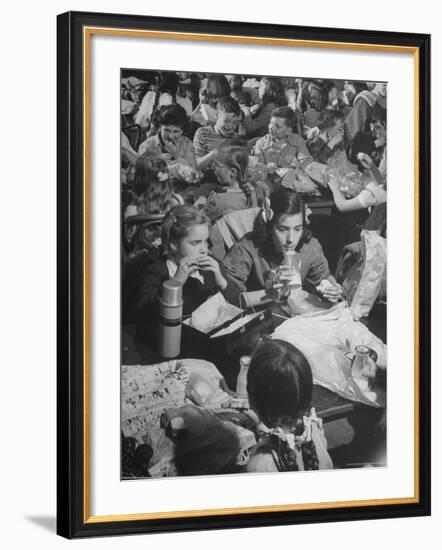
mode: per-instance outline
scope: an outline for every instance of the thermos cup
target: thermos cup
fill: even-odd
[[[237,380],[236,391],[237,397],[243,399],[248,399],[247,384],[247,376],[250,364],[250,360],[251,360],[250,356],[242,356],[240,359],[240,369]]]
[[[183,302],[182,295],[182,286],[179,282],[172,280],[163,282],[160,303],[160,344],[159,348],[162,356],[167,359],[175,358],[180,354],[181,342],[181,329]]]

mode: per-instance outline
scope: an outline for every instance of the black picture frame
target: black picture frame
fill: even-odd
[[[431,313],[430,272],[430,36],[426,34],[401,33],[203,20],[76,12],[58,15],[57,70],[58,97],[57,146],[57,211],[57,265],[58,279],[57,290],[58,310],[57,314],[58,370],[57,393],[57,533],[64,537],[71,538],[211,529],[218,529],[417,516],[430,515],[430,317]],[[83,65],[84,32],[85,27],[103,27],[115,29],[132,29],[252,37],[412,48],[419,62],[418,85],[419,96],[418,113],[419,187],[418,202],[419,226],[418,245],[419,287],[417,296],[419,321],[418,336],[419,385],[418,406],[419,447],[418,452],[418,497],[414,502],[334,508],[223,514],[198,517],[168,517],[149,519],[95,521],[88,514],[88,493],[85,487],[85,475],[89,474],[85,462],[84,407],[90,393],[84,375],[85,346],[84,273],[86,268],[84,230],[86,213],[84,209],[84,98]]]

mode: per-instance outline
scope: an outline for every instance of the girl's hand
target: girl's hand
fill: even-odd
[[[365,153],[362,153],[362,152],[357,154],[357,158],[360,163],[365,169],[369,169],[373,166],[374,162],[370,156]]]
[[[185,257],[180,260],[177,271],[173,279],[174,280],[184,285],[190,275],[199,269],[199,265],[197,257]]]
[[[339,189],[339,185],[338,178],[337,178],[333,176],[329,176],[326,182],[331,190]]]
[[[218,287],[220,287],[223,291],[227,286],[227,282],[221,273],[219,264],[213,257],[204,254],[198,257],[197,259],[199,267],[202,271],[211,271],[214,275],[215,281]]]
[[[331,286],[329,284],[322,292],[323,297],[333,303],[336,303],[342,298],[343,292],[342,286],[335,282],[336,283],[331,284],[330,282]]]

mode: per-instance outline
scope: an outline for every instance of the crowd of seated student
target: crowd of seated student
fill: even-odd
[[[337,178],[329,178],[328,184],[337,210],[343,212],[370,209],[386,201],[386,84],[378,83],[308,80],[290,78],[163,72],[137,72],[138,76],[129,75],[122,79],[122,103],[123,137],[122,141],[123,207],[124,227],[127,235],[134,234],[143,220],[160,215],[165,219],[173,207],[185,204],[202,210],[211,224],[232,211],[261,207],[268,201],[273,205],[274,199],[271,195],[281,190],[280,179],[274,175],[279,168],[306,168],[313,162],[325,165],[338,149],[345,152],[349,160],[371,176],[371,183],[357,196],[348,200],[342,192]],[[256,238],[238,244],[224,261],[235,268],[234,282],[241,287],[247,284],[251,269],[254,274],[249,281],[264,283],[260,269],[249,267],[244,273],[238,274],[239,266],[244,263],[236,257],[246,242],[256,248]],[[251,181],[248,170],[253,161],[266,167],[267,178]],[[143,137],[135,147],[124,130],[135,125],[139,128]],[[272,265],[279,257],[270,262],[258,246],[260,259]],[[304,237],[300,240],[306,250],[314,245]],[[276,205],[275,219],[268,224],[273,227],[279,211]],[[155,242],[160,242],[159,226]],[[254,255],[248,249],[248,261]],[[299,211],[284,216],[301,215]]]
[[[308,230],[307,207],[301,195],[282,187],[276,175],[278,168],[304,169],[314,162],[325,165],[337,151],[344,151],[348,159],[371,177],[371,183],[357,196],[348,200],[342,192],[336,177],[327,180],[337,211],[367,210],[386,202],[386,84],[235,75],[213,75],[190,73],[145,73],[122,78],[122,211],[125,239],[133,245],[126,246],[123,261],[123,322],[135,324],[135,340],[146,342],[146,334],[153,339],[147,344],[155,346],[161,288],[163,281],[173,279],[183,284],[184,314],[188,315],[215,292],[222,292],[228,302],[238,304],[243,296],[251,306],[278,299],[271,284],[272,273],[283,262],[285,251],[296,250],[301,257],[300,285],[313,293],[324,278],[331,284],[322,292],[325,299],[335,303],[342,297],[342,289],[332,275],[320,243]],[[252,230],[239,239],[223,258],[212,256],[210,238],[212,226],[230,212],[249,210],[258,211]],[[267,177],[260,181],[250,179],[249,167],[257,162],[266,168]],[[275,465],[271,459],[260,457],[270,469]],[[138,133],[135,141],[129,131],[135,127]],[[142,229],[145,238],[135,237]]]

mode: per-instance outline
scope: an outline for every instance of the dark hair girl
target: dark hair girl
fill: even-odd
[[[307,413],[311,405],[313,386],[312,371],[306,358],[299,350],[289,343],[274,339],[266,342],[259,346],[252,357],[247,380],[247,387],[250,405],[259,415],[260,419],[269,427],[277,425],[292,423]]]
[[[239,303],[242,295],[248,305],[258,305],[275,299],[271,286],[274,274],[280,267],[289,252],[297,254],[298,262],[300,266],[299,281],[309,292],[315,292],[321,281],[326,278],[331,284],[322,294],[327,299],[333,302],[339,301],[343,291],[331,274],[320,244],[305,227],[306,221],[306,208],[302,199],[298,194],[290,190],[283,190],[273,193],[256,220],[254,230],[246,235],[236,243],[223,260],[227,277],[235,284],[231,288],[236,290],[229,298],[234,303]]]
[[[279,471],[316,470],[320,468],[331,468],[332,464],[326,449],[326,442],[323,432],[322,423],[310,409],[312,400],[313,380],[311,368],[308,361],[301,351],[289,343],[275,339],[263,343],[257,348],[252,357],[247,379],[247,389],[251,406],[268,429],[260,434],[259,441],[248,464],[248,472]]]

